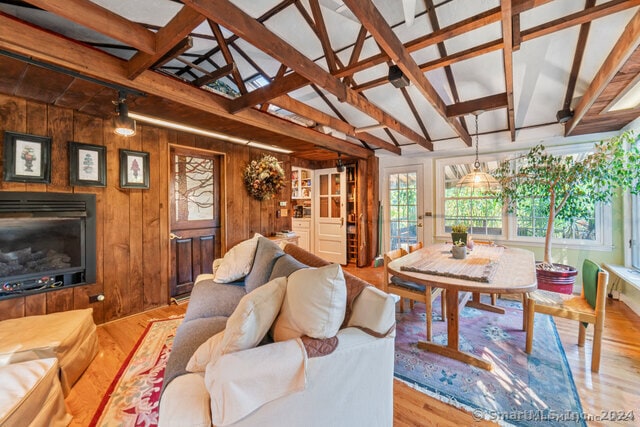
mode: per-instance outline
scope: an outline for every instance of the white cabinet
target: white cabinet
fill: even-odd
[[[311,219],[304,218],[302,219],[292,219],[292,231],[294,231],[299,238],[298,243],[300,247],[312,253],[311,242],[311,232],[310,234],[311,226]]]

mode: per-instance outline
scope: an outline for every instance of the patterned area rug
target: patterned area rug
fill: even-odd
[[[460,349],[492,362],[495,368],[491,372],[417,348],[416,341],[425,337],[425,317],[424,304],[416,304],[414,310],[397,315],[397,324],[395,376],[415,389],[447,403],[471,412],[474,418],[492,420],[504,425],[529,426],[551,425],[566,426],[587,425],[581,420],[582,408],[568,363],[553,320],[550,316],[537,314],[535,320],[533,351],[531,355],[524,353],[525,334],[522,330],[522,312],[520,302],[499,300],[499,304],[506,309],[506,314],[502,315],[465,307],[460,314]],[[434,311],[433,332],[434,342],[446,344],[446,323],[441,321],[440,313]]]
[[[91,422],[91,426],[109,427],[140,426],[150,427],[158,425],[158,407],[160,394],[166,362],[170,352],[176,329],[182,321],[182,317],[150,322],[147,328],[125,362],[109,388]]]

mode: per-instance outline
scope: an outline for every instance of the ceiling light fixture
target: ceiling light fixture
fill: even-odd
[[[131,111],[128,116],[142,122],[152,124],[158,126],[186,132],[213,138],[251,147],[263,149],[285,154],[291,154],[293,151],[271,145],[266,144],[213,131],[211,131],[161,119],[143,115]]]
[[[484,111],[476,111],[472,113],[475,115],[475,123],[476,155],[474,165],[474,170],[468,173],[460,179],[456,185],[459,188],[467,187],[472,189],[472,191],[476,190],[492,192],[500,189],[500,185],[494,177],[488,173],[484,172],[480,169],[479,154],[479,141],[478,120],[478,116]]]
[[[113,118],[114,133],[118,135],[127,137],[135,135],[136,131],[136,121],[130,117],[128,113],[128,107],[126,104],[126,92],[122,91],[118,91],[118,100],[113,103],[116,105],[116,114]]]
[[[388,78],[389,81],[394,87],[399,88],[409,86],[410,82],[407,76],[405,76],[400,68],[396,65],[392,65],[389,67]]]

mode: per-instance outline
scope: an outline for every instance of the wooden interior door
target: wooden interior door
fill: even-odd
[[[343,264],[347,264],[346,243],[346,197],[345,172],[337,172],[335,168],[317,170],[315,174],[315,181],[317,188],[315,195],[316,216],[315,233],[315,253],[328,261]]]
[[[222,185],[220,168],[223,163],[222,156],[210,152],[183,147],[172,146],[170,150],[171,173],[170,180],[170,202],[171,222],[170,226],[171,252],[170,296],[177,299],[188,296],[199,273],[211,273],[213,260],[221,256],[221,207],[220,199]]]

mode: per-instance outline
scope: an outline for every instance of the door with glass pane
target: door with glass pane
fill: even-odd
[[[204,151],[172,146],[170,150],[171,167],[170,186],[170,226],[171,252],[170,295],[173,299],[189,295],[198,274],[211,272],[213,260],[221,256],[220,238],[221,234],[221,213],[220,209],[221,179],[220,167],[222,156]]]
[[[422,167],[415,165],[406,167],[392,168],[386,170],[386,194],[387,206],[385,210],[386,225],[382,243],[389,251],[423,241],[423,204],[422,200],[423,188]]]
[[[345,172],[337,172],[335,168],[315,170],[315,183],[317,183],[317,189],[314,202],[317,207],[315,234],[315,253],[328,261],[346,265],[346,226],[345,222],[346,210]]]

